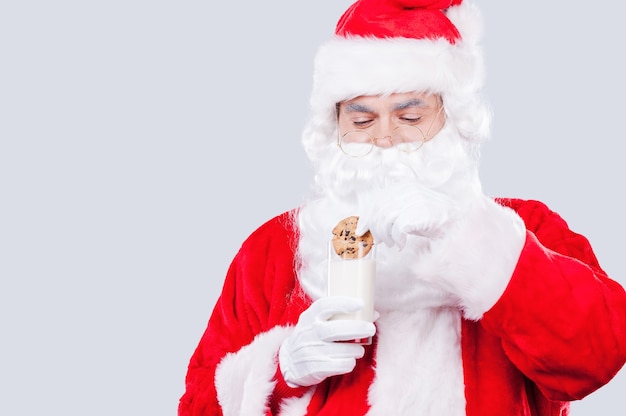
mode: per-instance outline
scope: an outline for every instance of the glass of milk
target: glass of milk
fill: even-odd
[[[334,315],[331,319],[356,319],[373,322],[374,318],[374,289],[376,269],[376,248],[373,244],[368,248],[369,252],[365,253],[361,252],[356,255],[355,258],[342,258],[336,252],[332,243],[328,244],[328,296],[335,296],[337,295],[353,297],[362,299],[364,305],[361,310],[351,313],[342,313]],[[373,338],[370,337],[362,339],[355,339],[353,342],[365,345],[371,344]],[[359,246],[358,250],[364,249]]]

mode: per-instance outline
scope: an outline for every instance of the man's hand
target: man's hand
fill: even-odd
[[[318,299],[305,311],[301,315],[293,332],[282,344],[279,351],[279,364],[284,379],[290,387],[315,385],[330,376],[348,373],[353,370],[356,364],[356,359],[363,357],[364,353],[364,347],[358,344],[337,342],[365,338],[373,336],[376,330],[374,323],[358,320],[328,320],[333,314],[355,312],[363,306],[359,299],[339,296],[333,296]]]
[[[369,229],[373,233],[374,241],[388,245],[403,248],[406,242],[407,235],[411,234],[427,237],[433,237],[437,235],[441,228],[457,215],[459,206],[451,197],[414,182],[410,183],[394,184],[380,191],[360,214],[356,234],[361,235]]]

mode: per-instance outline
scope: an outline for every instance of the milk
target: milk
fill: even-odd
[[[361,310],[351,313],[343,313],[334,315],[332,319],[357,319],[372,322],[374,318],[374,294],[375,272],[376,267],[375,260],[373,258],[349,259],[332,259],[329,261],[328,274],[328,296],[348,296],[362,299],[364,306]]]

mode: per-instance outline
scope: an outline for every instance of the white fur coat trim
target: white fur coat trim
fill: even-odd
[[[465,416],[464,380],[460,340],[461,336],[461,313],[456,307],[417,309],[411,312],[399,311],[382,314],[377,321],[378,346],[376,354],[376,375],[368,394],[371,407],[367,416],[410,415],[437,416]]]
[[[303,416],[307,414],[307,409],[310,401],[315,391],[315,387],[311,387],[302,397],[294,397],[283,400],[280,407],[280,416]]]
[[[257,335],[251,343],[236,352],[227,354],[218,365],[215,375],[215,384],[218,398],[224,416],[262,416],[266,414],[267,402],[273,391],[275,384],[274,377],[278,368],[277,353],[283,340],[292,332],[293,328],[278,326],[267,332]]]

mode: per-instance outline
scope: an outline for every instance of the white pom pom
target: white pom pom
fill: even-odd
[[[470,2],[464,2],[459,5],[451,7],[447,10],[446,15],[456,27],[461,35],[463,42],[474,45],[479,43],[482,39],[483,35],[483,21],[482,14],[476,5]]]

